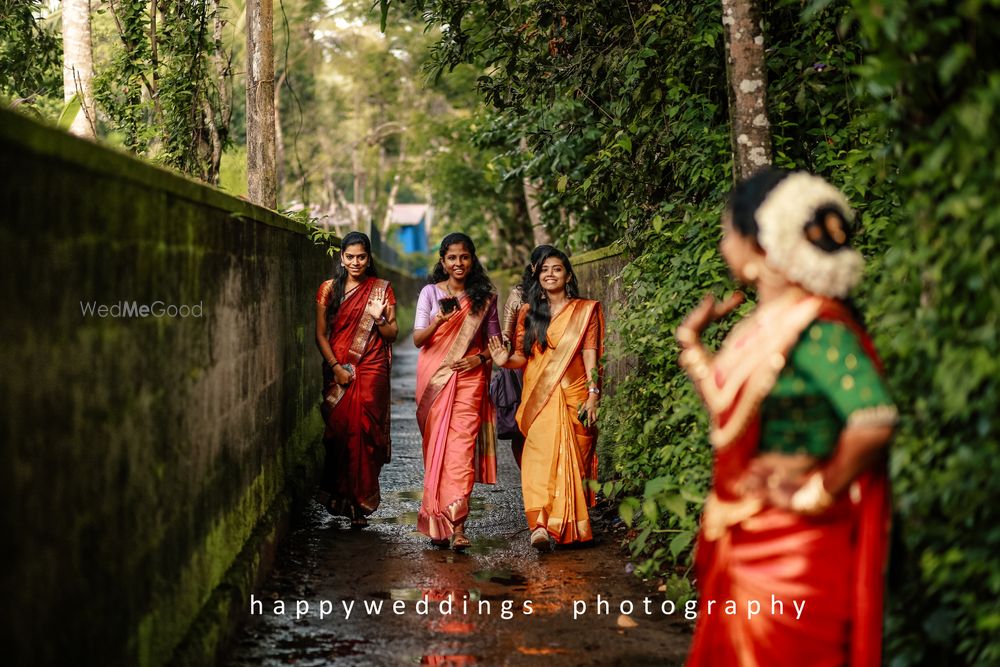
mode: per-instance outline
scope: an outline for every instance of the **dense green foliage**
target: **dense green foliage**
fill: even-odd
[[[989,42],[1000,33],[996,2],[842,2],[765,4],[770,112],[777,165],[820,172],[843,189],[859,213],[858,245],[868,259],[867,278],[857,297],[882,351],[903,419],[892,457],[899,539],[893,557],[886,650],[892,664],[994,664],[999,658],[1000,531],[996,517],[1000,485],[991,473],[997,450],[999,284],[989,259],[998,241],[998,129],[993,117],[1000,101],[1000,66]],[[631,549],[644,558],[639,573],[667,576],[671,595],[683,594],[697,510],[708,484],[710,460],[703,411],[677,366],[672,330],[705,291],[722,292],[733,287],[718,253],[718,213],[732,181],[720,10],[717,2],[666,3],[538,0],[518,2],[416,1],[431,22],[444,26],[434,57],[439,74],[460,62],[478,62],[486,73],[478,87],[507,132],[509,175],[542,179],[547,211],[577,224],[554,227],[562,244],[576,250],[614,236],[626,239],[636,256],[623,275],[631,296],[612,318],[624,344],[619,352],[639,362],[604,408],[604,446],[613,448],[613,477],[603,490],[622,499],[621,514],[636,530]],[[725,331],[708,333],[717,342]]]
[[[892,474],[905,552],[898,557],[900,569],[889,630],[891,654],[901,664],[1000,664],[1000,482],[995,473],[1000,447],[1000,317],[1000,272],[993,257],[1000,241],[1000,160],[1000,127],[995,119],[1000,105],[1000,57],[993,42],[1000,33],[1000,2],[942,3],[928,0],[894,1],[878,5],[854,2],[868,53],[860,71],[872,117],[890,132],[890,158],[897,168],[899,209],[895,214],[881,277],[873,289],[872,301],[880,310],[880,342],[905,419],[894,449]]]
[[[108,62],[95,69],[94,90],[102,118],[130,150],[212,183],[218,181],[218,164],[212,157],[212,144],[216,141],[221,149],[227,142],[228,111],[220,100],[220,89],[229,83],[217,78],[211,67],[211,60],[217,49],[213,36],[216,14],[220,10],[215,2],[177,3],[160,2],[154,13],[145,2],[122,2],[115,0],[107,3],[107,13],[115,29],[116,43],[109,49]]]
[[[59,35],[52,22],[41,18],[38,13],[43,4],[43,0],[0,0],[0,102],[18,109],[34,111],[36,115],[56,115],[62,99],[62,74],[61,70],[62,46]]]

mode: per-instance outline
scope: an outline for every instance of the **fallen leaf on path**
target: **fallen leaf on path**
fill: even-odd
[[[624,614],[620,614],[617,621],[617,626],[620,628],[633,628],[638,627],[638,623],[629,616]]]

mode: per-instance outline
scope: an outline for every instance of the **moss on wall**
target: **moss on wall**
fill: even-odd
[[[602,303],[607,325],[604,396],[614,394],[617,383],[636,367],[635,360],[624,355],[620,349],[620,339],[615,324],[618,314],[617,308],[626,301],[620,274],[629,261],[629,256],[621,246],[614,245],[571,257],[582,296],[598,300]],[[615,444],[609,441],[606,432],[599,432],[598,457],[601,467],[601,477],[604,478],[611,460],[610,450]]]
[[[303,225],[187,179],[10,114],[0,112],[0,205],[5,214],[0,231],[0,256],[6,276],[0,287],[5,316],[0,319],[0,395],[3,405],[0,530],[14,538],[14,546],[0,555],[0,580],[13,613],[2,629],[6,656],[15,664],[61,664],[71,657],[77,663],[147,665],[211,662],[226,640],[273,548],[291,506],[308,497],[321,459],[320,370],[311,338],[314,294],[328,267],[322,250],[311,243]],[[127,308],[195,307],[187,316],[100,316],[97,307]]]

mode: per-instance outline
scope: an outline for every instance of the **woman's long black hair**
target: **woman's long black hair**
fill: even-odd
[[[525,332],[522,349],[525,356],[530,356],[534,344],[536,340],[543,349],[548,347],[547,332],[551,319],[551,313],[545,290],[541,286],[539,276],[542,266],[547,259],[554,257],[560,260],[568,274],[566,289],[567,296],[572,299],[580,297],[576,274],[567,255],[561,251],[551,246],[542,246],[538,260],[533,262],[533,269],[527,289],[525,301],[529,306],[525,321]]]
[[[456,232],[446,235],[440,244],[439,257],[443,260],[449,247],[456,244],[462,244],[472,257],[472,267],[465,282],[465,292],[472,304],[472,311],[478,315],[487,304],[494,291],[494,287],[476,255],[475,246],[471,238],[465,234]],[[448,276],[439,260],[435,265],[428,282],[432,284],[448,280]]]
[[[335,262],[332,279],[333,283],[326,310],[327,329],[331,328],[344,296],[347,272],[342,263],[343,253],[347,248],[353,245],[362,245],[369,258],[365,273],[370,277],[378,277],[371,251],[371,243],[368,236],[361,232],[351,231],[342,239],[340,246],[340,251]]]

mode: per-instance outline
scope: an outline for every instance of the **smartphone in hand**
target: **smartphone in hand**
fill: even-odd
[[[581,403],[578,407],[577,417],[580,422],[585,428],[590,428],[589,417],[588,411],[585,403]]]
[[[457,297],[449,296],[439,300],[439,304],[442,314],[448,314],[459,309],[459,302]]]

